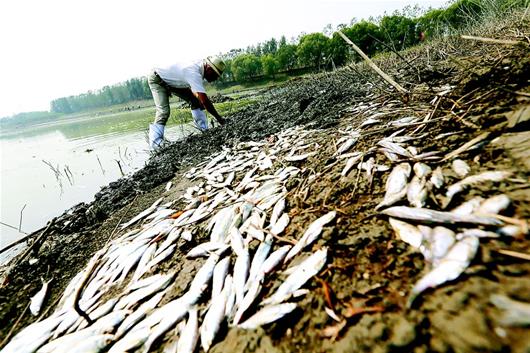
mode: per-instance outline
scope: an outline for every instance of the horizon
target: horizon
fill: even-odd
[[[166,0],[160,0],[154,3],[143,1],[130,2],[122,1],[107,3],[101,0],[73,4],[65,0],[54,0],[43,3],[32,0],[24,0],[13,3],[0,5],[0,30],[4,33],[14,33],[0,44],[4,53],[17,53],[4,58],[7,62],[0,67],[0,77],[4,78],[0,84],[0,119],[23,113],[50,111],[50,102],[54,99],[77,95],[121,83],[132,78],[143,76],[154,66],[173,61],[196,60],[207,56],[227,53],[232,49],[246,48],[273,38],[278,39],[283,35],[288,41],[305,33],[322,32],[329,23],[335,30],[339,24],[350,24],[353,19],[361,20],[379,16],[416,5],[424,9],[446,6],[448,2],[444,0],[417,1],[403,0],[352,1],[346,0],[292,0],[284,3],[277,0],[256,2],[253,7],[261,6],[258,18],[254,9],[245,9],[247,3],[240,0],[228,0],[222,4],[208,0],[204,0],[207,11],[201,12],[200,19],[205,18],[199,25],[191,16],[179,17],[174,15],[180,12],[193,13],[196,7],[191,4],[176,4]],[[179,42],[179,46],[166,44],[173,39]],[[301,14],[293,22],[291,17],[297,12]],[[161,11],[157,15],[156,4]],[[231,12],[226,9],[237,9]]]

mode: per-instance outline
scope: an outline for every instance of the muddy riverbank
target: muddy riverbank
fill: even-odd
[[[512,201],[504,215],[520,220],[530,220],[529,150],[530,62],[528,37],[530,26],[527,21],[498,25],[494,31],[480,35],[520,41],[517,46],[453,37],[420,46],[401,54],[402,58],[392,55],[377,61],[378,65],[412,93],[406,97],[400,95],[363,64],[295,80],[262,94],[258,102],[229,117],[230,123],[174,143],[160,150],[143,169],[102,189],[92,203],[78,205],[49,223],[44,234],[36,234],[35,239],[43,239],[36,250],[16,259],[4,270],[0,290],[0,339],[12,335],[36,320],[27,311],[29,300],[41,288],[40,278],[53,279],[44,317],[52,312],[67,284],[108,241],[121,235],[118,226],[151,205],[158,198],[177,203],[171,207],[183,207],[182,194],[201,181],[183,177],[192,168],[207,160],[209,156],[247,141],[260,141],[269,152],[280,132],[298,126],[312,132],[299,143],[318,144],[317,154],[294,164],[303,172],[287,184],[287,208],[291,221],[282,238],[295,242],[309,223],[328,211],[335,210],[338,216],[313,246],[313,250],[328,246],[329,252],[326,268],[305,286],[311,292],[298,300],[296,310],[276,323],[251,331],[224,327],[211,352],[288,352],[292,351],[353,352],[527,352],[530,347],[529,328],[501,325],[502,311],[491,303],[490,294],[501,294],[526,303],[530,302],[530,261],[501,253],[505,249],[521,254],[530,254],[529,234],[481,240],[480,250],[463,275],[456,280],[425,293],[411,308],[406,307],[408,294],[427,269],[422,255],[396,236],[386,217],[373,210],[383,198],[388,172],[375,172],[371,177],[356,169],[343,177],[344,161],[336,157],[340,139],[353,129],[363,128],[354,150],[368,153],[382,139],[403,129],[415,138],[407,143],[419,153],[438,151],[443,158],[475,138],[485,136],[457,156],[469,165],[471,174],[492,170],[512,172],[510,179],[499,183],[486,183],[456,198],[456,204],[472,196],[488,197],[505,193]],[[203,262],[182,263],[182,257],[192,246],[185,243],[157,271],[180,269],[172,295],[180,294],[190,281],[189,274]],[[431,161],[433,167],[440,166],[445,173],[447,186],[459,180],[451,169],[451,159]],[[441,191],[429,196],[428,207],[437,208],[443,201]],[[268,292],[279,285],[283,277],[277,276],[265,285]],[[394,166],[381,153],[374,158],[376,164]],[[332,307],[339,321],[330,317],[324,307]],[[165,342],[172,340],[168,333],[158,349],[162,351]],[[174,184],[168,192],[164,189],[169,180]],[[377,119],[377,123],[365,124],[369,118]],[[413,125],[395,125],[395,121]]]

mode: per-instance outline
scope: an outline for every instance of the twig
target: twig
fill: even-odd
[[[18,325],[25,314],[27,310],[30,305],[31,301],[29,301],[21,314],[18,318],[17,320],[11,328],[10,330],[4,339],[0,344],[0,347],[3,347],[9,340],[11,336],[15,330]]]
[[[0,221],[0,224],[8,227],[18,231],[18,228],[14,226],[8,224]],[[19,232],[27,235],[28,233],[21,231],[19,231]],[[1,254],[1,250],[0,252]]]
[[[105,175],[105,171],[102,166],[101,162],[97,154],[96,153],[96,157],[98,161],[100,167],[103,174],[104,175]]]
[[[517,45],[523,42],[520,41],[506,40],[504,40],[497,39],[491,38],[481,37],[465,35],[462,35],[461,38],[463,39],[479,41],[489,43],[499,44],[512,45]]]
[[[105,246],[106,246],[115,233],[117,229],[126,215],[128,214],[128,210],[129,211],[136,200],[138,196],[137,194],[132,201],[133,202],[130,202],[127,209],[120,219],[117,223],[115,227],[111,233],[105,244]]]
[[[21,232],[21,228],[22,222],[23,212],[27,205],[26,203],[22,208],[20,212],[20,216],[19,223],[18,231]]]
[[[501,254],[525,260],[530,261],[530,254],[527,254],[509,250],[501,249],[495,251]]]
[[[336,31],[347,43],[351,45],[356,52],[366,61],[368,65],[386,81],[399,91],[401,93],[408,96],[409,92],[401,86],[379,68],[365,53],[346,36],[340,31]]]
[[[92,325],[93,321],[88,315],[88,314],[81,309],[79,305],[79,301],[82,291],[97,267],[101,258],[101,253],[99,253],[92,259],[92,263],[86,268],[86,272],[80,284],[75,293],[73,301],[73,307],[76,312],[87,321],[88,325]]]
[[[35,248],[39,246],[40,246],[41,241],[47,233],[47,232],[55,220],[55,218],[51,221],[50,221],[48,225],[41,235],[37,237],[37,238],[33,243],[17,260],[12,267],[16,267],[19,263],[23,261],[26,256]]]
[[[126,176],[125,175],[123,171],[119,160],[114,160],[117,162],[120,172],[122,176]]]

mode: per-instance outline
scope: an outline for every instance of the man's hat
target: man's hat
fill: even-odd
[[[225,62],[220,58],[215,56],[213,57],[207,57],[206,60],[207,64],[219,75],[217,76],[221,76],[226,66]]]

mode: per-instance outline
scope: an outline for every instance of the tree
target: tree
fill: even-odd
[[[321,33],[314,33],[303,36],[301,39],[296,52],[299,60],[300,64],[304,66],[316,67],[320,71],[321,64],[325,59],[325,55],[327,51],[328,47],[329,40],[326,36]]]
[[[270,76],[274,78],[275,75],[278,71],[279,65],[277,59],[271,54],[267,54],[269,55],[262,56],[261,61],[264,75]]]
[[[259,57],[255,55],[251,54],[244,54],[237,57],[232,61],[231,68],[232,71],[236,80],[247,80],[255,77],[261,74],[261,61]]]
[[[419,33],[416,32],[416,21],[401,15],[396,14],[391,16],[384,16],[381,21],[379,27],[380,32],[384,40],[384,42],[395,50],[401,50],[419,42]]]
[[[276,54],[277,61],[279,65],[279,70],[289,70],[293,69],[296,65],[298,60],[296,54],[297,50],[297,46],[292,44],[285,44],[281,46]]]

